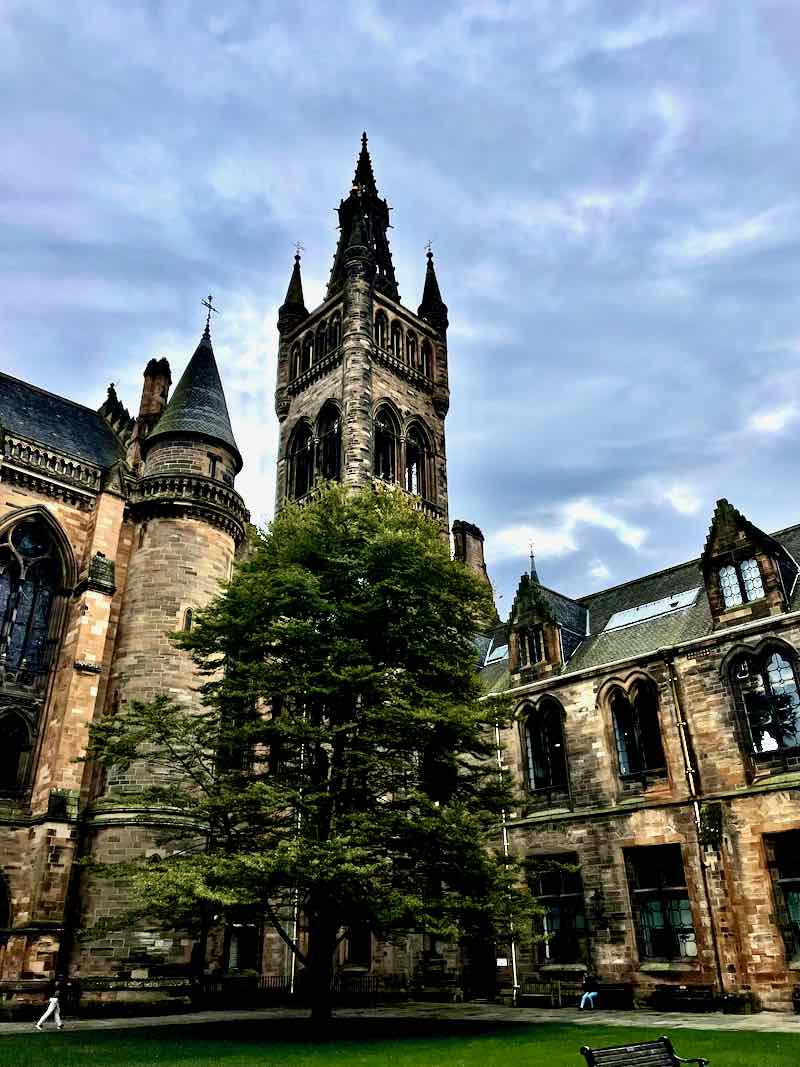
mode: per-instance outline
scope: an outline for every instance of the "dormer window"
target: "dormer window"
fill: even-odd
[[[536,627],[532,629],[520,631],[518,635],[519,647],[519,659],[521,669],[543,661],[543,652],[542,627]]]
[[[753,558],[749,558],[737,563],[729,564],[721,568],[719,572],[720,587],[726,609],[730,609],[765,597],[763,582],[757,561]]]

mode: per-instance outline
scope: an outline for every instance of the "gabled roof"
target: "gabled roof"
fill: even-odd
[[[223,444],[233,452],[237,465],[237,470],[241,470],[242,460],[234,438],[224,393],[211,342],[208,323],[200,341],[162,415],[150,435],[144,441],[143,452],[148,451],[155,440],[178,436],[196,436]]]
[[[0,425],[12,434],[16,434],[71,457],[106,469],[125,456],[124,446],[100,414],[96,411],[0,372]]]
[[[540,587],[540,595],[553,605],[559,597],[562,611],[573,603],[588,610],[590,632],[580,643],[558,677],[567,676],[581,670],[622,661],[712,633],[713,627],[700,558],[573,600]],[[607,630],[605,628],[612,616],[692,590],[700,590],[689,604],[634,622]],[[481,674],[484,691],[496,693],[509,687],[508,662],[486,664]],[[795,559],[800,559],[800,523],[764,536]],[[800,610],[800,580],[790,590],[788,611]],[[505,681],[500,676],[501,666],[505,673]]]

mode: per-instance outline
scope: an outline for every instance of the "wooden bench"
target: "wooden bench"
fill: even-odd
[[[655,1041],[636,1044],[593,1049],[583,1045],[580,1051],[585,1058],[589,1067],[677,1067],[681,1064],[694,1063],[702,1067],[708,1064],[709,1060],[702,1058],[685,1059],[676,1055],[668,1037],[661,1037]]]
[[[712,1012],[719,1009],[719,1000],[711,985],[663,985],[658,987],[650,997],[649,1006],[657,1010],[672,1011],[676,1010],[681,1011]]]

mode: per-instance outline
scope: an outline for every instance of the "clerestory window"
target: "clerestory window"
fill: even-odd
[[[778,756],[800,749],[800,700],[796,660],[786,649],[767,648],[763,653],[739,656],[731,666],[731,676],[737,703],[743,718],[746,737],[752,752],[757,755]]]
[[[757,561],[753,558],[749,558],[740,562],[727,565],[721,568],[719,572],[720,587],[726,609],[736,607],[763,598],[765,594],[761,574]]]
[[[697,945],[680,844],[630,848],[625,853],[627,876],[641,959],[694,959],[697,955]]]
[[[638,683],[630,695],[617,687],[611,694],[610,703],[620,776],[624,779],[665,774],[666,764],[659,723],[657,690],[654,683]]]

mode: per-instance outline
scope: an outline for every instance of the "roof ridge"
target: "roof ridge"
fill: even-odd
[[[97,417],[98,421],[104,425],[108,425],[96,409],[41,387],[16,376],[0,371],[0,377],[2,377],[19,383],[43,395],[71,405],[81,410],[86,411]]]
[[[602,589],[575,599],[581,606],[586,607],[585,602],[597,597],[656,578],[692,565],[700,565],[703,557],[699,556],[693,559],[678,563],[624,582]],[[765,536],[775,539],[792,531],[800,529],[800,523],[794,523]]]

